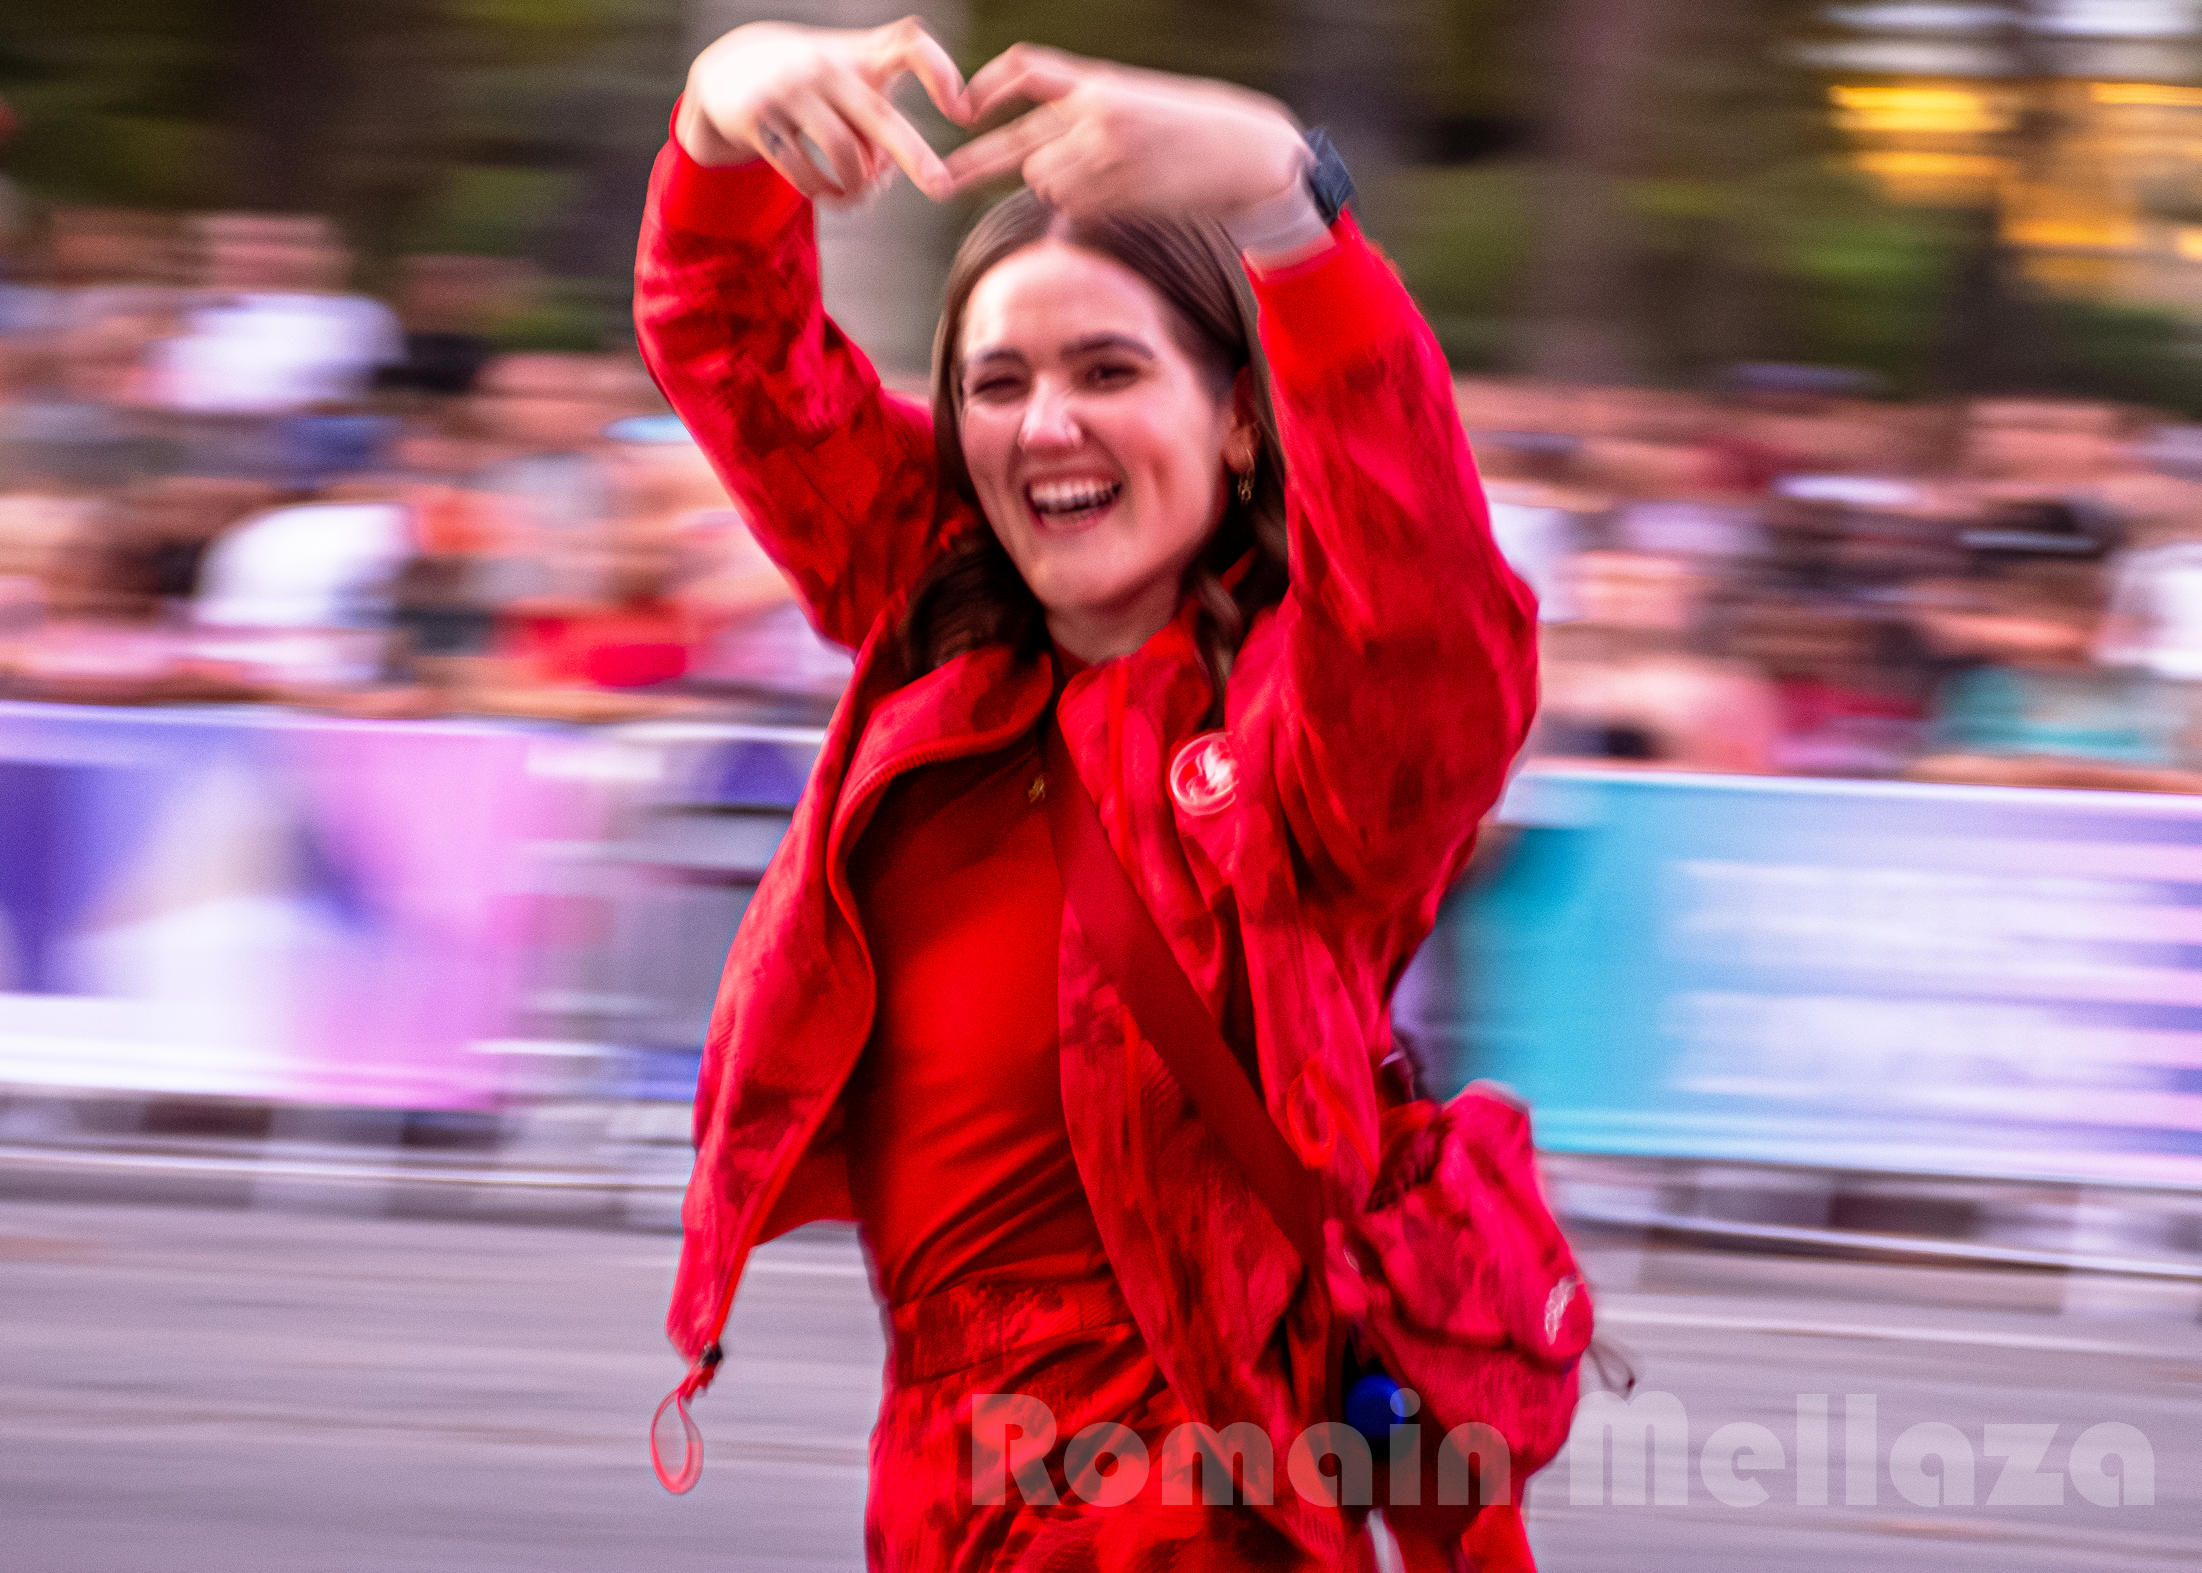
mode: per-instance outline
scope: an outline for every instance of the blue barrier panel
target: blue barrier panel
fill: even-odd
[[[1556,1151],[1694,1157],[1965,1176],[2202,1185],[2202,800],[2168,796],[1783,779],[1528,770],[1501,807],[1510,842],[1490,873],[1452,905],[1429,960],[1456,993],[1463,1074],[1504,1080],[1534,1101],[1541,1144]]]

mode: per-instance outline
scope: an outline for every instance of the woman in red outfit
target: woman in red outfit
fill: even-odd
[[[912,22],[854,33],[761,24],[728,34],[700,55],[654,178],[636,280],[648,361],[825,634],[860,651],[804,799],[735,941],[708,1041],[672,1334],[701,1390],[748,1250],[812,1218],[859,1220],[887,1303],[892,1345],[866,1526],[874,1568],[1324,1567],[1366,1552],[1357,1517],[1287,1461],[1331,1386],[1328,1306],[1242,1172],[1145,1042],[1066,908],[1047,830],[1041,730],[1053,714],[1114,850],[1301,1158],[1343,1209],[1367,1195],[1379,1112],[1398,1097],[1385,1004],[1522,739],[1534,705],[1533,609],[1495,551],[1442,358],[1397,281],[1345,217],[1319,211],[1308,142],[1283,108],[1254,93],[1017,48],[964,82]],[[811,202],[856,200],[899,168],[935,198],[1015,170],[1027,183],[967,240],[950,280],[930,412],[891,396],[820,310]],[[1041,107],[941,161],[884,96],[906,71],[963,124],[1020,99]],[[1206,1505],[1183,1453],[1192,1422],[1257,1436],[1232,1505]],[[1436,1567],[1459,1555],[1459,1521],[1409,1555]]]

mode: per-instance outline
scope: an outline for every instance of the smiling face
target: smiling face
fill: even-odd
[[[986,274],[968,297],[960,342],[961,446],[982,510],[1046,613],[1050,634],[1068,651],[1090,662],[1129,652],[1169,621],[1177,608],[1183,576],[1223,514],[1233,470],[1251,464],[1256,435],[1246,392],[1227,385],[1179,342],[1189,335],[1154,289],[1130,269],[1098,254],[1051,238],[1014,253]]]

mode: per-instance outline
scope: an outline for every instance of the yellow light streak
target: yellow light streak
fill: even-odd
[[[1837,109],[1836,122],[1847,130],[1876,133],[1989,134],[2010,128],[2013,116],[1978,91],[1954,87],[1836,86],[1829,88],[1830,99]]]
[[[2114,83],[2098,82],[2090,85],[2090,96],[2094,102],[2107,105],[2188,108],[2202,108],[2202,88],[2146,83]]]

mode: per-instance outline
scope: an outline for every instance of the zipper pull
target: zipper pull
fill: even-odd
[[[680,1384],[662,1400],[653,1417],[650,1438],[651,1461],[660,1485],[673,1494],[686,1494],[699,1482],[703,1464],[702,1431],[689,1413],[689,1400],[709,1386],[724,1356],[721,1346],[716,1341],[701,1352]],[[683,1434],[677,1467],[669,1469],[662,1444],[668,1409],[677,1414]]]

